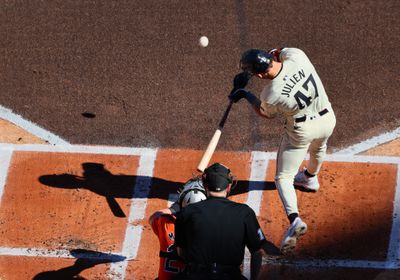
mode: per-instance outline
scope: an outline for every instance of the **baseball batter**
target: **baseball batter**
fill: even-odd
[[[285,130],[277,154],[275,182],[282,202],[289,219],[290,225],[283,238],[281,245],[281,251],[286,254],[290,252],[295,248],[298,238],[307,231],[307,224],[300,218],[299,213],[296,193],[294,185],[299,185],[316,192],[320,186],[317,177],[326,154],[327,142],[333,131],[336,123],[336,118],[323,85],[312,63],[302,50],[295,48],[283,48],[281,49],[274,49],[268,52],[256,49],[250,49],[243,53],[240,61],[243,72],[235,76],[234,83],[234,88],[229,96],[232,101],[236,102],[243,98],[249,101],[258,114],[267,118],[272,118],[281,112],[286,117]],[[261,93],[259,98],[244,88],[252,76],[267,80],[265,86]],[[308,150],[311,156],[306,169],[299,170]]]

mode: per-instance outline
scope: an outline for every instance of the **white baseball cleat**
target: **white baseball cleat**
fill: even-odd
[[[317,191],[318,190],[320,186],[317,176],[312,177],[308,177],[304,172],[305,170],[304,168],[303,171],[299,171],[296,175],[294,179],[294,185],[299,186],[301,186],[308,190],[315,191]]]
[[[297,217],[290,226],[286,232],[283,239],[281,243],[281,247],[280,249],[283,254],[287,254],[292,252],[295,248],[297,241],[297,239],[303,235],[307,232],[307,225],[306,223],[302,221],[300,217]]]

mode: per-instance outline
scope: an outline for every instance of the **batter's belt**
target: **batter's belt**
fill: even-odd
[[[305,116],[299,117],[294,119],[295,122],[298,123],[306,121],[307,117],[306,114]],[[325,108],[326,109],[324,109],[321,111],[317,113],[321,116],[322,116],[329,112],[329,110]]]

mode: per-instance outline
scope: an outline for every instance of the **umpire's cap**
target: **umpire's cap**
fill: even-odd
[[[271,66],[273,60],[273,56],[267,52],[259,49],[249,49],[242,54],[240,62],[240,66],[243,71],[249,72],[252,74],[258,74],[265,73],[267,69]]]
[[[219,192],[225,190],[233,181],[230,169],[219,163],[214,163],[214,164],[205,169],[203,175],[203,181],[204,185],[209,189],[207,190]]]

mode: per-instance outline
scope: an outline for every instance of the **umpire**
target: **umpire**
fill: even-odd
[[[262,247],[267,242],[257,220],[255,213],[248,205],[227,200],[233,182],[230,170],[219,163],[215,163],[206,169],[203,174],[203,183],[208,195],[208,199],[189,206],[183,209],[177,217],[175,231],[175,242],[179,253],[184,259],[186,263],[186,270],[179,275],[177,279],[220,279],[227,280],[246,279],[241,273],[240,267],[244,258],[245,246],[247,246],[251,254],[251,279],[256,279],[264,252]]]

